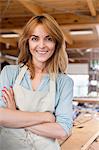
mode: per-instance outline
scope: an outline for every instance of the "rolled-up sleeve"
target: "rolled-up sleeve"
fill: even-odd
[[[7,85],[7,79],[6,81],[7,78],[6,73],[7,75],[6,71],[6,67],[5,66],[1,72],[0,77],[0,107],[5,107],[5,104],[3,100],[2,99],[2,93],[3,87]]]
[[[68,135],[68,137],[71,132],[73,122],[72,117],[72,112],[73,114],[72,110],[72,106],[73,92],[73,81],[70,77],[66,77],[65,79],[65,76],[60,86],[60,94],[58,103],[56,109],[55,114],[56,118],[56,122],[61,125],[61,127],[65,130],[67,135]]]
[[[6,107],[6,106],[3,100],[2,99],[2,91],[4,87],[9,88],[11,85],[12,87],[12,80],[13,82],[12,78],[14,74],[13,75],[14,70],[13,72],[14,68],[14,67],[10,65],[8,65],[4,67],[0,74],[0,107]]]

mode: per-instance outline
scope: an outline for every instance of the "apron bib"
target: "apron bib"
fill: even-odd
[[[53,113],[54,112],[55,100],[55,79],[54,75],[53,78],[50,78],[50,84],[49,91],[35,91],[29,90],[21,86],[20,84],[27,70],[27,66],[23,66],[19,74],[16,79],[15,83],[13,87],[15,97],[16,105],[19,109],[23,111],[38,112],[42,112],[49,111]],[[0,127],[0,150],[60,150],[60,147],[58,141],[53,139],[40,136],[36,135],[29,131],[27,131],[24,129],[16,129]]]

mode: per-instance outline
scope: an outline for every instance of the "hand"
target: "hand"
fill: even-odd
[[[55,122],[55,116],[50,112],[44,112],[47,120],[48,122],[53,123]]]
[[[45,122],[44,123],[31,126],[25,128],[26,131],[30,131],[34,133],[35,135],[35,131],[37,135],[36,129],[34,128],[38,128],[40,124],[41,125],[48,123],[55,123],[55,116],[50,112],[43,112],[44,114],[43,113],[44,116],[43,117],[45,118]],[[39,134],[38,133],[38,135],[39,135]]]
[[[7,108],[14,110],[16,110],[16,106],[14,96],[13,88],[11,86],[10,89],[7,89],[5,86],[2,91],[2,97],[7,106]]]

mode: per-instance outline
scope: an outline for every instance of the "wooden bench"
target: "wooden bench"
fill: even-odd
[[[75,120],[73,129],[72,134],[66,141],[61,141],[61,150],[85,150],[83,149],[85,145],[86,147],[86,143],[88,143],[92,137],[96,138],[95,137],[99,131],[99,116],[96,118],[91,115],[88,115],[84,113],[85,114],[82,114]]]

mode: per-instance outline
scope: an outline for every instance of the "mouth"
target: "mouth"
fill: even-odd
[[[37,50],[35,51],[39,54],[45,54],[49,51],[41,51]]]

